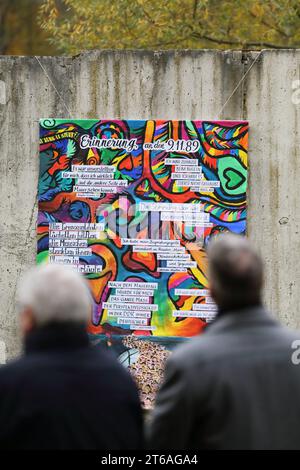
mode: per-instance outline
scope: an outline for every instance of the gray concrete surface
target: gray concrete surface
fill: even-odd
[[[105,118],[248,119],[250,123],[249,163],[250,167],[248,229],[249,236],[261,251],[266,262],[266,281],[265,300],[284,323],[294,327],[300,327],[300,136],[300,51],[287,50],[254,52],[204,50],[200,51],[160,52],[127,52],[103,51],[86,53],[75,57],[41,57],[39,60],[65,102],[65,107],[35,57],[0,57],[0,316],[0,340],[4,341],[8,358],[15,356],[20,350],[15,302],[16,283],[23,271],[35,262],[36,237],[35,226],[37,209],[36,200],[38,169],[38,119],[42,117],[69,117],[68,109],[72,118]],[[256,61],[243,82],[223,109],[224,104],[255,59]]]

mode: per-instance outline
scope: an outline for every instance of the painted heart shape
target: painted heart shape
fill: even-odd
[[[226,181],[225,186],[226,190],[234,190],[236,189],[244,183],[246,179],[244,175],[242,173],[235,169],[231,168],[227,168],[226,170],[225,168],[223,175]]]

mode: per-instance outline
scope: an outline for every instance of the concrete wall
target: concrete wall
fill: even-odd
[[[250,123],[250,142],[249,161],[250,165],[248,226],[250,239],[260,248],[266,262],[266,302],[286,324],[300,328],[300,156],[300,50],[268,51],[250,53],[212,51],[150,52],[94,52],[72,57],[39,57],[42,67],[34,57],[0,57],[0,317],[0,340],[5,341],[8,358],[19,352],[20,343],[17,331],[15,301],[16,283],[21,273],[35,262],[36,239],[35,235],[37,178],[38,174],[38,118],[43,117],[69,117],[68,110],[73,118],[133,118],[248,119]],[[224,104],[244,74],[255,60],[254,64],[241,85],[223,109]],[[65,106],[49,81],[49,77],[65,102]]]

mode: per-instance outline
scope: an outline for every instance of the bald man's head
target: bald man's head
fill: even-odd
[[[245,237],[232,234],[224,234],[218,236],[211,241],[208,248],[209,269],[211,294],[218,305],[221,309],[242,308],[259,304],[261,303],[261,294],[263,282],[263,264],[261,258]]]

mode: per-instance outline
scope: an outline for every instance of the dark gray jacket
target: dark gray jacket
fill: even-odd
[[[300,355],[292,347],[293,340],[300,340],[300,333],[294,332],[281,326],[261,307],[224,314],[208,327],[205,333],[179,348],[173,353],[167,364],[164,383],[159,393],[149,431],[149,444],[152,449],[300,449],[300,366],[292,363],[292,353],[299,359]]]

